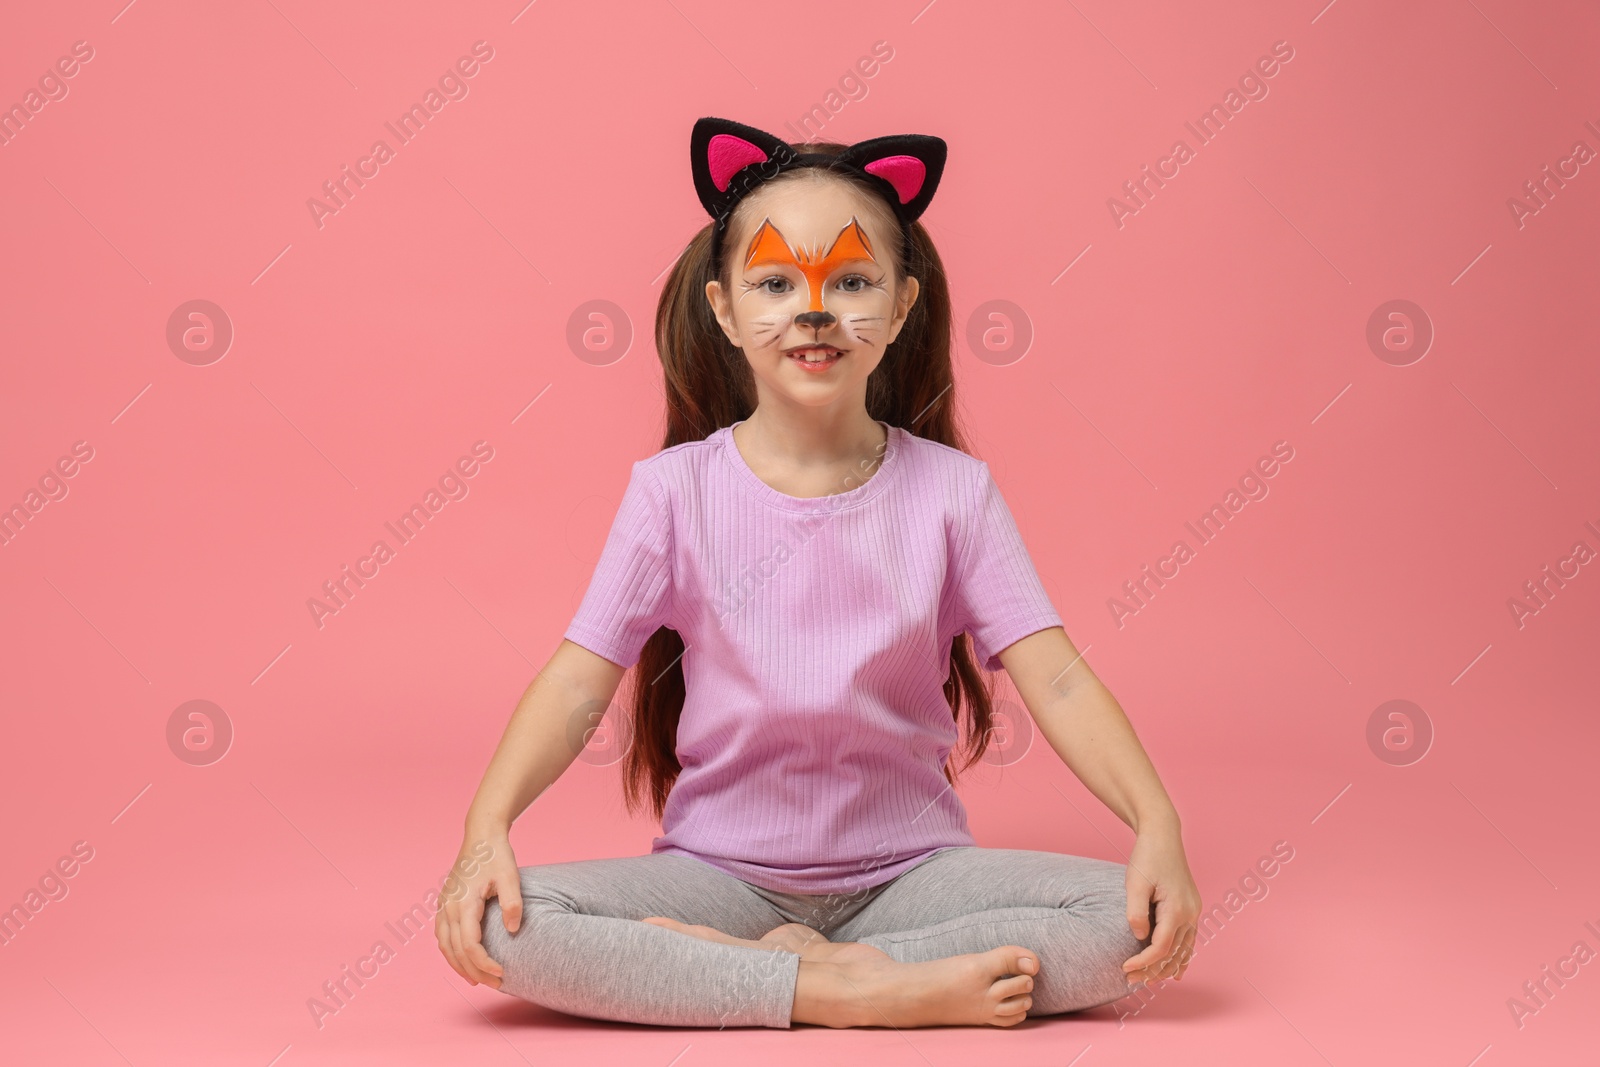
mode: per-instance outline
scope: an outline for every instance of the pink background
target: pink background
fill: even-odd
[[[1582,942],[1600,952],[1600,867],[1594,854],[1594,662],[1600,566],[1590,563],[1520,628],[1506,602],[1581,540],[1600,550],[1594,304],[1600,164],[1590,163],[1520,228],[1506,203],[1600,126],[1594,5],[1471,3],[970,4],[486,3],[416,6],[115,1],[20,8],[0,38],[0,103],[18,102],[77,40],[94,55],[1,151],[0,505],[17,503],[81,440],[94,455],[0,552],[5,756],[0,904],[16,903],[80,840],[94,855],[0,952],[0,1032],[7,1063],[263,1065],[468,1062],[791,1063],[831,1054],[881,1064],[1194,1062],[1528,1064],[1593,1062],[1600,964],[1589,962],[1519,1028],[1506,1002]],[[634,460],[660,446],[661,399],[650,330],[662,275],[704,218],[684,158],[693,118],[717,114],[775,131],[825,103],[843,104],[816,133],[846,142],[908,130],[946,137],[952,160],[926,221],[947,260],[961,329],[958,402],[977,452],[992,464],[1072,637],[1132,717],[1184,819],[1186,846],[1208,908],[1282,840],[1295,854],[1198,954],[1188,976],[1138,1001],[1000,1031],[677,1031],[574,1020],[461,981],[426,936],[400,946],[383,925],[423,898],[455,856],[465,808],[511,708],[575,611]],[[1133,835],[1040,742],[1005,769],[985,764],[962,784],[979,842],[1124,859]],[[646,852],[656,825],[623,817],[616,768],[580,761],[514,828],[522,864]],[[494,450],[468,488],[320,629],[305,605],[480,439]],[[305,205],[479,39],[494,49],[467,87],[320,229]],[[1278,440],[1295,455],[1212,542],[1120,627],[1106,603],[1158,558]],[[196,698],[218,704],[236,732],[224,759],[193,767],[167,747],[168,718]],[[192,366],[167,346],[168,317],[195,298],[220,305],[236,333],[223,359]],[[1397,367],[1367,345],[1368,318],[1395,298],[1419,305],[1437,333],[1423,359]],[[1368,719],[1394,698],[1420,706],[1435,735],[1423,759],[1395,766],[1367,744]],[[1186,129],[1280,41],[1294,52],[1209,145]],[[635,335],[626,353],[573,350],[567,322],[592,299],[622,307]],[[382,938],[396,957],[318,1029],[305,1002]],[[1196,155],[1119,228],[1106,203],[1182,136]],[[1028,351],[968,345],[965,325],[991,299],[1014,303],[1034,334]],[[850,98],[827,95],[878,40],[893,52]]]

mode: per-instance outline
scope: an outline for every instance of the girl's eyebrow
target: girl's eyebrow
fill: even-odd
[[[752,236],[745,257],[745,269],[772,262],[796,265],[806,274],[826,264],[861,261],[876,262],[870,239],[856,216],[852,216],[826,248],[805,246],[796,249],[772,222],[770,216],[765,218]]]
[[[796,270],[802,270],[802,264],[771,259],[764,259],[759,262],[747,267],[745,271],[750,272],[768,268],[781,267]],[[839,258],[832,266],[835,270],[842,266],[857,264],[870,264],[874,266],[881,266],[876,259],[869,256],[852,256]]]

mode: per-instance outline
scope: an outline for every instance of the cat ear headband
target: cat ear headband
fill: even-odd
[[[725,119],[704,116],[695,123],[691,137],[691,166],[697,196],[714,221],[711,252],[713,263],[719,263],[729,220],[737,204],[764,182],[788,170],[807,166],[854,171],[864,176],[891,207],[902,225],[903,262],[910,262],[910,226],[926,209],[939,183],[947,154],[946,141],[932,135],[902,134],[877,137],[852,144],[837,156],[796,152],[788,143],[762,130]]]

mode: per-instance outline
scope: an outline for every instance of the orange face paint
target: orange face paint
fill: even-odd
[[[793,267],[802,273],[808,283],[810,299],[808,311],[824,311],[822,299],[823,282],[841,264],[854,260],[865,259],[876,263],[869,240],[856,217],[852,216],[825,254],[819,255],[815,249],[802,249],[797,252],[771,223],[769,218],[765,219],[752,238],[747,251],[745,270],[771,265]]]

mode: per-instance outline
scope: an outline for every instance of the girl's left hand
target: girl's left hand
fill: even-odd
[[[1192,956],[1202,902],[1186,861],[1179,831],[1165,828],[1152,828],[1138,835],[1127,865],[1127,918],[1133,934],[1141,940],[1151,935],[1149,914],[1153,903],[1157,917],[1151,944],[1122,964],[1129,983],[1151,982],[1166,978],[1180,979]]]

